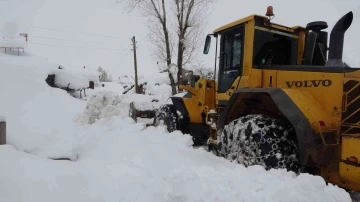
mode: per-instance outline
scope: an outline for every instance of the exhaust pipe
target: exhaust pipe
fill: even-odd
[[[353,13],[354,12],[350,11],[340,19],[338,21],[333,28],[330,35],[329,51],[328,60],[326,64],[326,66],[331,66],[340,67],[338,66],[344,67],[345,65],[343,61],[342,62],[343,51],[344,39],[344,35],[347,30],[351,25],[353,20]]]

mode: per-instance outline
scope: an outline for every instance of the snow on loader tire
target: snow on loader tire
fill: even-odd
[[[246,166],[259,165],[263,166],[267,170],[272,168],[277,169],[285,169],[298,173],[302,171],[301,165],[298,159],[298,151],[295,131],[291,124],[284,120],[276,119],[261,115],[248,115],[234,120],[224,127],[218,134],[218,155],[232,161],[235,161]]]
[[[179,129],[179,125],[178,121],[179,119],[176,109],[173,105],[162,105],[161,107],[155,110],[155,115],[153,125],[156,127],[162,124],[166,125],[167,129],[168,132],[172,132]]]

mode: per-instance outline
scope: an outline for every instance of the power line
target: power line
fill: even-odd
[[[89,41],[73,40],[67,39],[55,38],[51,37],[37,36],[32,36],[31,34],[31,38],[38,38],[43,39],[56,40],[65,41],[80,42],[90,43],[99,44],[103,44],[112,45],[112,43],[96,42]]]
[[[131,54],[132,50],[130,50],[124,54],[120,59],[119,61],[121,61],[115,65],[119,65],[122,61],[123,63],[123,61],[125,58],[125,57],[129,55],[130,52]]]
[[[115,51],[119,50],[123,51],[127,49],[116,49],[102,48],[98,48],[84,47],[68,46],[57,45],[51,44],[33,43],[35,42],[26,42],[30,44],[41,45],[45,46],[58,47],[64,47],[73,48],[88,49],[98,49],[107,50],[111,50]]]
[[[124,56],[119,59],[120,62],[116,63],[116,65],[119,65],[122,61],[123,63],[123,60],[127,55],[133,51],[133,49],[129,49],[131,50],[127,50],[129,51],[127,52],[123,55]],[[140,39],[142,40],[147,36],[145,35]],[[133,46],[133,44],[130,45]]]
[[[66,30],[57,29],[55,28],[50,28],[37,26],[21,24],[15,24],[17,25],[25,27],[31,27],[31,28],[47,30],[52,31],[57,31],[71,33],[84,35],[93,36],[112,38],[125,39],[124,37],[115,36],[107,35],[94,34],[90,33],[82,32],[74,32]],[[2,22],[2,24],[7,24],[4,22]]]

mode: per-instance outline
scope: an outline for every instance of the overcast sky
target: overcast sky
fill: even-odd
[[[152,58],[149,49],[150,44],[146,37],[147,32],[143,17],[134,11],[130,13],[125,12],[122,8],[116,5],[114,0],[0,0],[0,24],[3,28],[8,22],[16,22],[19,26],[17,31],[29,33],[28,51],[35,55],[46,56],[50,62],[58,63],[70,68],[79,68],[85,65],[92,69],[100,65],[109,70],[115,75],[133,73],[133,61],[130,38],[135,35],[138,42],[137,47],[139,72],[146,74],[157,70],[156,60]],[[345,42],[345,52],[344,59],[351,64],[360,66],[360,51],[354,48],[360,46],[360,42],[357,38],[360,30],[360,0],[304,0],[300,1],[284,0],[263,0],[251,1],[227,0],[218,0],[216,4],[212,6],[210,15],[204,33],[209,33],[221,25],[255,13],[264,15],[268,5],[273,5],[275,16],[273,21],[290,26],[299,25],[304,26],[311,21],[327,21],[329,25],[329,32],[336,21],[343,15],[352,10],[355,16],[352,27],[347,31]],[[210,54],[202,57],[209,67],[213,67],[214,55],[213,45]]]

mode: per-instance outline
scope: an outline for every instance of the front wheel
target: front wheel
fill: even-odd
[[[164,105],[159,108],[155,110],[155,115],[153,124],[155,127],[161,125],[166,125],[167,129],[168,132],[172,132],[179,129],[179,125],[178,121],[179,119],[176,109],[173,105]]]
[[[298,151],[295,131],[291,124],[285,120],[277,119],[261,115],[248,115],[234,120],[227,125],[218,134],[218,149],[219,155],[232,161],[236,160],[237,162],[246,166],[259,165],[263,166],[267,170],[272,168],[277,169],[285,169],[299,173],[302,169],[298,157]]]

